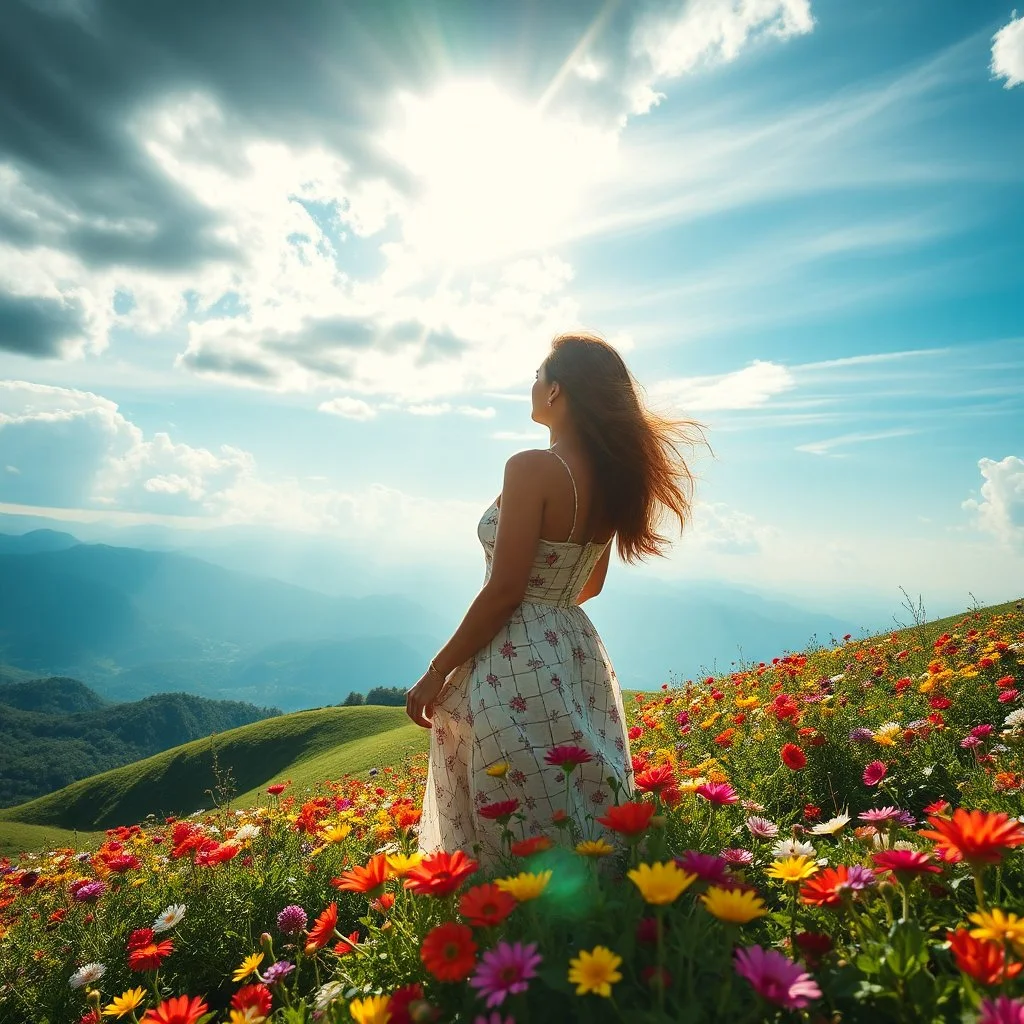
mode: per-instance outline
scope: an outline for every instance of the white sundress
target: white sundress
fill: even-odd
[[[605,833],[593,820],[604,814],[614,797],[607,776],[618,778],[623,800],[633,793],[632,770],[623,704],[617,678],[602,641],[586,612],[573,602],[608,545],[540,540],[524,599],[491,641],[451,674],[434,707],[428,770],[418,844],[422,852],[461,849],[491,864],[500,856],[502,825],[476,813],[481,805],[516,798],[526,821],[510,823],[516,840],[544,834],[557,838],[552,816],[563,810],[572,818],[577,835],[591,837]],[[557,744],[583,746],[594,759],[571,772],[568,794],[562,769],[545,763],[545,753]],[[500,511],[495,500],[484,513],[476,529],[485,553],[485,582],[489,578]],[[487,774],[487,768],[504,763],[510,767],[502,778]],[[574,492],[573,534],[576,517],[576,487],[567,463],[554,451],[569,473]]]

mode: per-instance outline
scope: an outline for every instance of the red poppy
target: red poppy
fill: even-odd
[[[983,985],[993,986],[1001,983],[1004,977],[1011,979],[1020,973],[1024,965],[1020,963],[1006,964],[1005,950],[997,943],[972,937],[966,927],[946,933],[958,968]]]
[[[140,1020],[140,1024],[195,1024],[209,1011],[209,1007],[201,997],[190,997],[185,995],[164,1000],[157,1006],[148,1010]]]
[[[267,787],[267,792],[272,795],[279,795],[284,792],[288,785],[288,783],[276,783]]]
[[[325,946],[333,935],[337,924],[338,914],[336,902],[332,902],[317,918],[313,927],[308,931],[305,952],[309,954],[314,953]]]
[[[950,819],[931,815],[928,820],[933,830],[920,830],[919,835],[936,840],[938,855],[944,860],[955,863],[964,860],[973,865],[1000,863],[1005,850],[1024,844],[1024,827],[1015,819],[1011,819],[1005,812],[989,812],[957,808]]]
[[[471,929],[467,925],[451,922],[447,922],[432,929],[425,937],[421,946],[420,955],[427,970],[440,981],[458,982],[466,979],[476,966],[476,944],[473,940]]]
[[[807,762],[806,756],[801,747],[793,743],[787,743],[780,749],[780,756],[783,763],[793,771],[797,771],[802,769],[806,766]]]
[[[426,855],[419,864],[408,871],[404,884],[405,888],[419,895],[444,896],[458,889],[469,876],[476,872],[479,864],[459,849],[452,853],[441,851]]]
[[[492,883],[486,883],[467,890],[461,897],[459,903],[459,913],[468,924],[477,927],[493,927],[505,920],[518,904],[515,898]]]
[[[272,995],[269,989],[264,983],[246,985],[241,988],[232,996],[231,1003],[232,1008],[243,1012],[251,1008],[257,1010],[257,1015],[264,1018],[269,1017],[272,1011]]]
[[[342,872],[341,876],[331,880],[331,884],[340,890],[364,893],[371,898],[379,895],[388,879],[392,876],[392,872],[387,862],[387,856],[383,853],[379,853],[372,856],[365,867],[355,867]]]
[[[489,820],[507,821],[511,816],[520,807],[520,801],[515,798],[484,804],[477,809],[477,813],[482,817]]]
[[[637,836],[647,829],[655,809],[653,804],[633,801],[609,807],[605,817],[596,819],[598,823],[613,831],[629,836]]]

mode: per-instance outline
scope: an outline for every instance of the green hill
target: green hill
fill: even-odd
[[[393,764],[427,748],[428,733],[408,722],[404,708],[366,707],[324,708],[281,716],[237,728],[206,739],[197,740],[131,764],[87,778],[32,801],[0,811],[0,849],[7,824],[49,826],[88,832],[141,820],[147,815],[183,815],[212,805],[209,791],[216,786],[214,758],[222,774],[230,770],[238,795],[234,803],[242,806],[264,796],[267,783],[290,778],[296,791],[325,779],[363,772],[372,767]]]

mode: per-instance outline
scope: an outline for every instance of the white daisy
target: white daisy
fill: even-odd
[[[790,838],[780,840],[773,845],[772,850],[772,854],[775,859],[782,859],[788,857],[795,857],[800,856],[813,857],[816,852],[815,848],[809,843]]]
[[[1019,726],[1024,726],[1024,708],[1020,708],[1008,714],[1003,723],[1005,727],[1013,729]]]
[[[71,988],[76,989],[88,984],[92,984],[98,981],[104,976],[106,969],[104,964],[95,962],[86,964],[74,972],[69,979],[69,984]]]
[[[186,912],[186,907],[183,905],[170,905],[156,917],[151,929],[158,934],[169,930],[176,926],[183,918]]]
[[[833,835],[840,831],[850,820],[850,815],[843,813],[812,827],[810,831],[814,834],[819,835]]]
[[[260,827],[253,824],[245,824],[240,827],[235,834],[235,839],[242,842],[255,838],[260,835]]]

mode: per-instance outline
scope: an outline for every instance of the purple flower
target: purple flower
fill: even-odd
[[[861,891],[877,883],[877,877],[872,869],[861,865],[852,865],[847,868],[847,878],[841,887],[852,891]]]
[[[76,886],[72,886],[71,894],[75,901],[83,903],[96,901],[106,892],[108,887],[106,883],[102,881],[96,880]]]
[[[903,810],[895,820],[899,824],[908,828],[913,826],[916,824],[916,820],[909,811]]]
[[[285,935],[295,935],[303,931],[307,925],[308,919],[306,912],[300,905],[288,905],[280,911],[277,917],[277,924],[280,931]]]
[[[728,862],[721,857],[693,850],[689,850],[674,858],[676,865],[685,871],[696,875],[699,879],[714,884],[720,884],[728,882],[731,878]]]
[[[976,1024],[1024,1024],[1024,1001],[1012,999],[1006,996],[1001,996],[993,1000],[983,1000],[981,1004],[981,1016]]]
[[[798,965],[777,951],[767,951],[758,945],[738,950],[735,955],[735,971],[749,982],[758,994],[770,1002],[789,1010],[805,1008],[812,1000],[821,997],[821,992],[816,982]]]
[[[507,995],[521,993],[527,990],[529,980],[536,976],[536,969],[542,958],[537,952],[537,944],[508,943],[502,940],[492,949],[484,953],[470,982],[471,986],[479,990],[481,995],[486,997],[486,1007],[492,1008],[501,1004]]]
[[[731,848],[723,851],[721,855],[725,861],[731,865],[748,866],[753,863],[754,858],[753,853],[749,850],[741,848]]]
[[[868,742],[873,738],[873,734],[871,730],[863,727],[859,727],[852,730],[849,734],[849,741],[855,743],[864,743]]]
[[[779,830],[777,825],[769,820],[762,817],[752,815],[746,819],[746,826],[751,835],[757,838],[766,839],[777,837]]]
[[[862,812],[858,815],[859,819],[863,821],[875,824],[899,819],[904,812],[898,808],[893,806],[887,806],[885,807],[872,809]]]
[[[276,961],[267,967],[262,973],[263,981],[267,986],[282,982],[296,968],[293,963],[286,961]]]
[[[510,1016],[503,1018],[498,1010],[493,1010],[489,1016],[479,1015],[475,1018],[473,1024],[515,1024],[514,1018]]]

